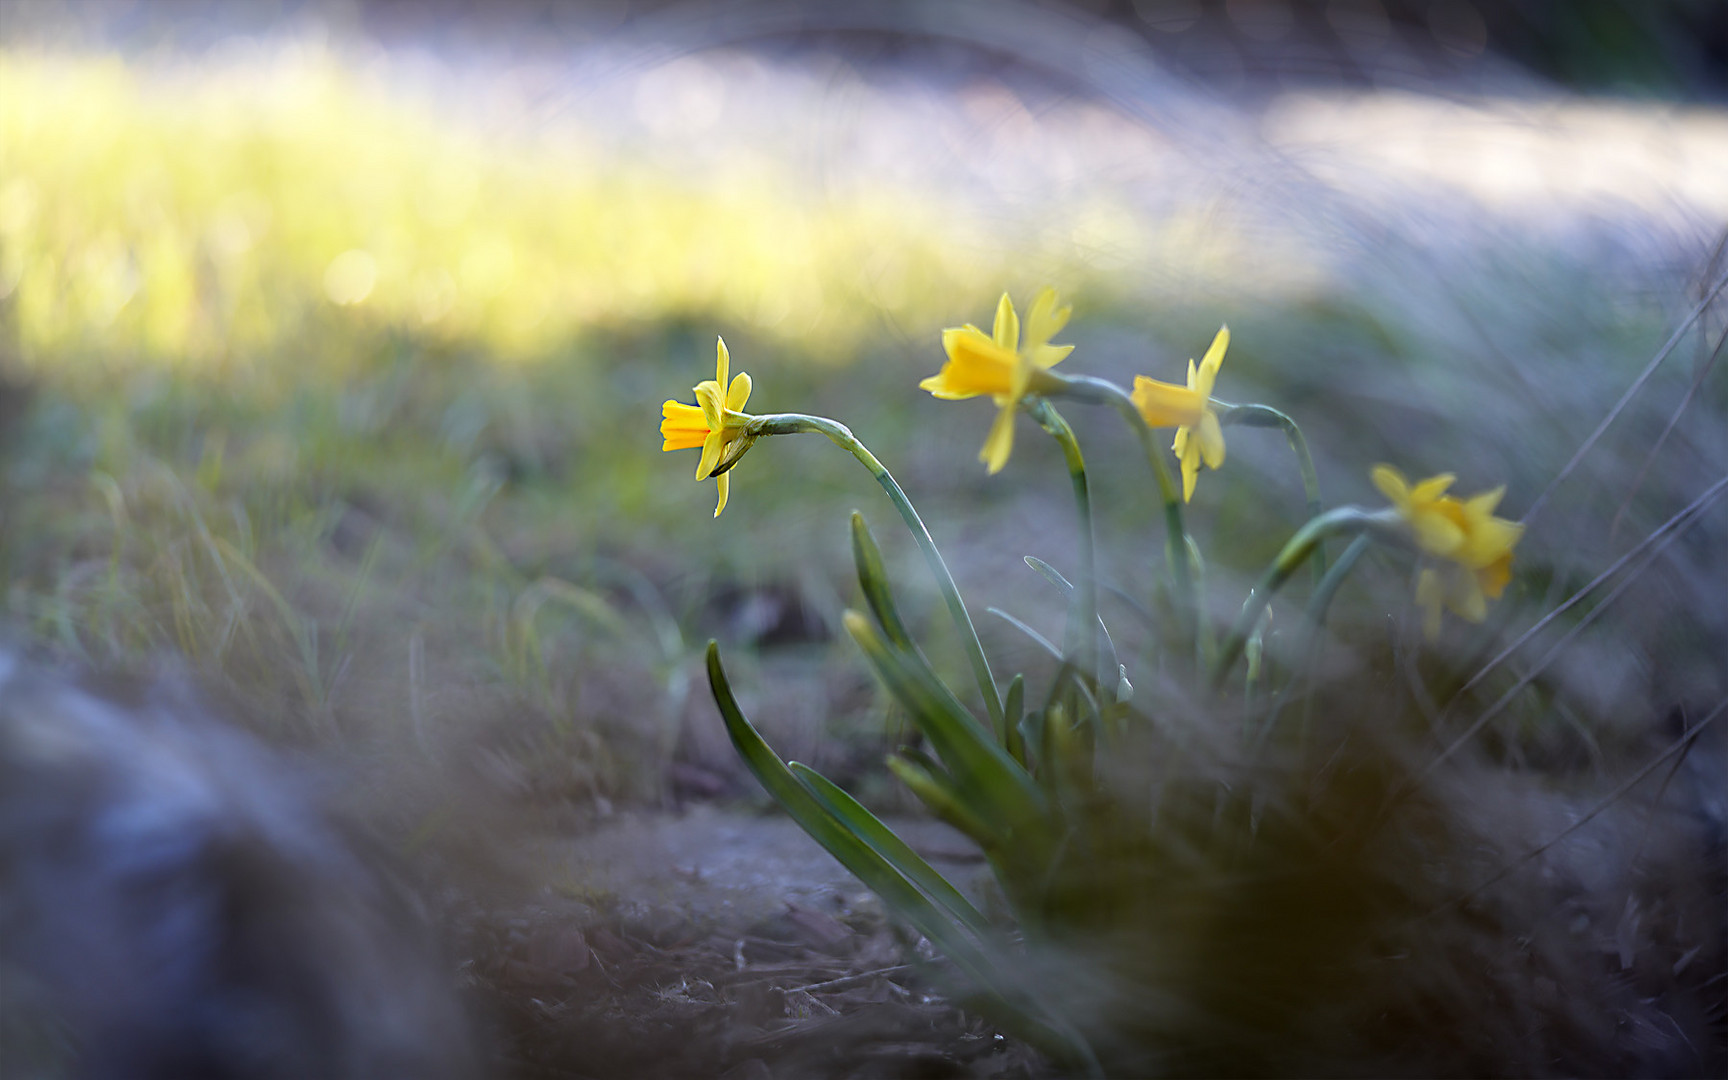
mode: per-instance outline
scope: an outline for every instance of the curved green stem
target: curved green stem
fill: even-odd
[[[1214,399],[1221,425],[1235,424],[1252,427],[1277,427],[1283,430],[1291,447],[1297,458],[1307,503],[1307,513],[1311,519],[1322,515],[1323,509],[1317,475],[1309,448],[1301,429],[1291,417],[1279,410],[1262,404],[1230,404]],[[1327,570],[1327,562],[1323,546],[1315,550],[1313,561],[1314,578],[1318,587]]]
[[[1046,399],[1039,399],[1029,407],[1030,414],[1058,443],[1062,450],[1074,491],[1079,529],[1079,571],[1069,615],[1069,640],[1065,642],[1065,647],[1077,669],[1094,677],[1100,687],[1107,685],[1099,660],[1094,529],[1085,463],[1072,428]]]
[[[1372,543],[1372,537],[1359,534],[1326,572],[1310,596],[1305,615],[1310,626],[1317,629],[1323,626],[1331,603],[1342,583]]]
[[[747,430],[748,437],[802,433],[820,433],[850,453],[872,474],[888,495],[916,540],[942,592],[948,608],[959,632],[993,728],[1000,731],[1003,726],[1003,706],[986,657],[971,619],[951,574],[927,529],[906,495],[892,475],[845,425],[827,418],[802,414],[770,414],[753,417]]]
[[[1166,520],[1166,549],[1174,580],[1177,602],[1186,632],[1193,632],[1197,626],[1198,610],[1196,591],[1188,557],[1190,543],[1183,519],[1183,505],[1180,490],[1173,480],[1162,449],[1129,394],[1113,382],[1090,376],[1068,376],[1065,381],[1063,395],[1092,403],[1109,405],[1118,411],[1138,437],[1156,478]]]
[[[1241,656],[1248,636],[1276,592],[1302,564],[1310,558],[1325,538],[1334,535],[1383,532],[1390,538],[1400,536],[1401,519],[1394,509],[1371,513],[1356,507],[1341,507],[1311,519],[1292,536],[1256,584],[1232,626],[1212,674],[1212,689],[1216,692],[1234,664]]]

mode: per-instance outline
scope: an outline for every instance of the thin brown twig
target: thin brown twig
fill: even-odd
[[[858,973],[813,984],[789,989],[784,992],[825,993],[847,989],[879,977],[884,977],[914,970],[915,964],[901,964],[884,968]]]

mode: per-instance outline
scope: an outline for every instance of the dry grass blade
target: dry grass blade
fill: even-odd
[[[1692,326],[1712,304],[1717,296],[1728,283],[1728,274],[1724,274],[1704,292],[1703,297],[1680,324],[1661,348],[1569,460],[1534,500],[1521,521],[1528,527],[1532,523],[1552,493],[1571,473],[1649,379],[1678,345]]]
[[[901,964],[853,974],[821,982],[798,987],[787,992],[819,993],[839,991],[863,984],[875,979],[910,972],[916,969],[915,965]]]
[[[1653,443],[1612,520],[1609,529],[1610,542],[1617,535],[1622,521],[1634,498],[1640,489],[1651,466],[1722,353],[1724,345],[1728,343],[1728,329],[1725,329],[1701,365],[1685,395],[1674,410],[1663,430]]]
[[[1728,487],[1728,477],[1723,477],[1694,500],[1588,583],[1538,621],[1481,668],[1455,692],[1451,700],[1456,701],[1482,681],[1487,674],[1506,661],[1557,618],[1579,603],[1601,585],[1653,545],[1666,545],[1679,531],[1707,509]]]
[[[1560,639],[1556,644],[1432,761],[1413,783],[1417,783],[1429,776],[1495,717],[1527,686],[1586,628],[1616,600],[1682,531],[1677,524],[1689,515],[1688,523],[1696,521],[1706,504],[1728,486],[1728,477],[1724,477],[1697,500],[1651,536],[1650,540],[1661,534],[1661,540],[1652,547],[1641,565],[1626,575],[1605,598]],[[1606,572],[1519,639],[1521,644],[1562,610],[1587,593],[1597,584],[1623,565],[1634,555],[1636,551],[1620,559]],[[1474,685],[1478,680],[1473,678],[1466,686]],[[1511,647],[1502,656],[1511,655]]]
[[[1558,834],[1501,869],[1487,880],[1430,912],[1430,916],[1469,901],[1570,836],[1621,799],[1671,757],[1686,750],[1706,727],[1718,720],[1728,707],[1728,698],[1724,698],[1701,720],[1682,736]]]

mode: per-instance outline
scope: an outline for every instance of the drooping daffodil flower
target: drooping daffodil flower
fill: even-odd
[[[922,380],[919,386],[941,399],[955,400],[990,394],[1000,409],[979,455],[992,475],[1005,466],[1012,449],[1014,412],[1025,396],[1058,390],[1062,382],[1047,372],[1071,353],[1072,345],[1052,345],[1049,340],[1064,328],[1072,312],[1071,306],[1058,307],[1056,290],[1047,287],[1036,296],[1027,317],[1025,341],[1020,341],[1020,323],[1007,292],[999,300],[991,335],[970,324],[943,330],[943,346],[948,359],[938,374]]]
[[[1218,469],[1225,461],[1226,447],[1220,423],[1210,401],[1212,389],[1230,340],[1228,326],[1220,329],[1197,368],[1193,359],[1189,360],[1186,386],[1165,383],[1145,376],[1137,376],[1131,398],[1149,427],[1177,427],[1173,448],[1181,463],[1184,502],[1191,500],[1201,463],[1212,469]]]
[[[1419,549],[1433,557],[1448,558],[1463,540],[1462,530],[1443,506],[1448,501],[1444,496],[1456,477],[1450,473],[1437,475],[1411,486],[1396,468],[1382,464],[1374,467],[1371,473],[1372,481],[1408,524]]]
[[[1407,524],[1419,550],[1442,561],[1438,566],[1425,567],[1417,577],[1416,599],[1424,611],[1424,629],[1430,640],[1439,634],[1443,608],[1475,624],[1485,620],[1488,600],[1500,598],[1511,577],[1512,551],[1523,534],[1523,524],[1493,516],[1505,492],[1504,486],[1462,500],[1445,494],[1454,477],[1446,473],[1410,486],[1397,470],[1383,464],[1373,470],[1373,480]]]
[[[742,411],[751,393],[752,383],[747,373],[739,372],[728,384],[729,352],[723,339],[717,338],[716,378],[698,383],[694,390],[698,405],[694,406],[673,400],[663,402],[663,451],[701,447],[701,453],[695,473],[697,481],[714,477],[718,487],[718,502],[713,516],[717,517],[727,504],[729,493],[729,471],[755,440],[744,431],[752,417]]]

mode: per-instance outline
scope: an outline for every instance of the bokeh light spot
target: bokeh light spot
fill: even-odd
[[[361,249],[352,249],[342,253],[332,260],[324,275],[323,282],[326,295],[335,303],[346,306],[355,305],[364,301],[372,292],[377,280],[377,262],[370,253]]]

